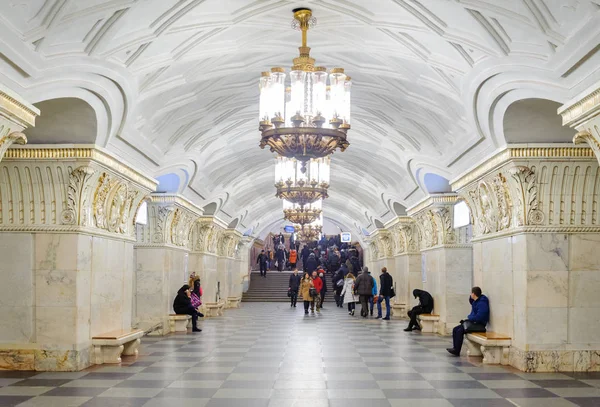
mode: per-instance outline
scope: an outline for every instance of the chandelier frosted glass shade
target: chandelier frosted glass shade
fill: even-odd
[[[310,49],[307,45],[307,31],[315,22],[309,9],[299,9],[294,12],[295,25],[302,31],[302,45],[299,49],[301,55],[294,59],[288,82],[284,68],[278,67],[272,68],[270,72],[262,72],[259,84],[260,95],[259,106],[259,128],[261,135],[260,148],[268,147],[282,157],[295,158],[305,163],[310,159],[328,156],[339,148],[342,152],[348,147],[347,132],[350,128],[351,78],[345,74],[343,68],[333,68],[328,75],[326,68],[315,66],[315,60],[310,55]]]
[[[276,197],[297,205],[302,206],[327,198],[330,178],[330,157],[311,160],[306,164],[299,160],[282,157],[278,157],[275,172],[275,177]]]

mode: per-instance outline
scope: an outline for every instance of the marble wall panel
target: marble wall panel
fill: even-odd
[[[32,234],[1,233],[0,238],[0,316],[0,342],[29,342],[34,340],[34,318],[35,290],[33,266],[34,262],[34,239]]]
[[[483,249],[484,243],[480,242],[475,242],[477,243],[473,243],[473,285],[476,286],[484,287],[483,268]]]
[[[485,273],[494,272],[505,272],[510,264],[512,263],[512,246],[511,237],[506,237],[502,238],[494,239],[483,242],[482,253],[482,266]]]
[[[550,349],[558,347],[564,347],[568,339],[567,331],[568,323],[568,312],[567,308],[527,308],[527,319],[526,323],[527,329],[527,336],[526,338],[529,349],[533,349],[535,345],[541,345],[537,350]]]
[[[526,234],[527,257],[526,270],[531,271],[567,271],[569,264],[569,239],[567,234],[556,234]]]
[[[568,303],[569,287],[569,271],[529,271],[527,274],[527,305],[529,308],[534,307],[567,307]]]
[[[587,310],[591,312],[596,312],[600,311],[600,271],[569,271],[569,307],[595,308],[597,311]]]
[[[571,242],[570,246],[569,269],[577,271],[600,271],[600,234],[576,234],[570,236]]]
[[[591,345],[593,349],[600,350],[600,313],[595,309],[577,307],[568,309],[568,342],[571,344],[584,344]]]

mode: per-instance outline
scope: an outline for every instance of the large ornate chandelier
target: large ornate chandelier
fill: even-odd
[[[290,74],[290,87],[286,90],[286,74],[283,68],[277,67],[262,73],[259,84],[260,90],[260,114],[261,148],[269,146],[272,151],[283,157],[294,158],[300,161],[302,171],[306,171],[306,164],[310,159],[326,157],[339,148],[342,152],[348,147],[347,132],[350,128],[350,108],[351,78],[346,76],[342,68],[333,68],[328,76],[326,68],[315,66],[315,59],[310,57],[310,49],[307,45],[307,30],[316,24],[316,20],[309,9],[295,9],[293,27],[302,31],[302,45],[299,49],[301,55],[294,59]]]
[[[284,200],[283,210],[285,219],[291,222],[302,226],[314,223],[321,219],[322,211],[322,201],[320,200],[311,205],[301,206],[296,204],[292,204]]]
[[[330,178],[330,157],[310,160],[306,171],[302,171],[302,162],[298,160],[278,156],[275,171],[275,177],[276,197],[297,205],[301,207],[327,198]]]

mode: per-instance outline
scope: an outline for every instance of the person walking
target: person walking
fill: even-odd
[[[278,271],[282,273],[286,261],[285,248],[282,243],[280,244],[276,251],[277,267]]]
[[[361,304],[361,316],[365,319],[368,315],[368,307],[369,299],[372,294],[373,286],[373,281],[369,273],[368,267],[365,266],[361,274],[356,278],[355,285],[355,291],[359,296],[359,300]]]
[[[298,275],[298,271],[295,267],[289,280],[289,286],[290,298],[291,304],[290,302],[291,307],[296,307],[297,300],[298,296],[298,292],[300,288],[301,281],[301,277],[302,276]]]
[[[314,289],[314,285],[309,273],[305,272],[300,284],[300,292],[302,296],[304,307],[305,315],[309,314],[308,313],[309,306],[312,302],[312,298],[310,294],[310,288],[313,287]]]
[[[308,246],[309,245],[304,245],[301,252],[301,256],[303,271],[306,272],[307,272],[307,270],[306,266],[308,258],[311,252]]]
[[[332,279],[333,287],[335,294],[334,298],[336,302],[337,307],[343,307],[343,302],[342,291],[344,287],[344,280],[345,276],[348,272],[345,264],[342,264],[339,270],[336,271]]]
[[[201,329],[197,328],[198,312],[192,305],[191,300],[191,294],[189,285],[185,283],[178,291],[173,303],[173,307],[175,314],[184,315],[190,315],[192,318],[192,332],[201,332]]]
[[[454,356],[460,356],[460,354],[465,334],[472,332],[485,332],[487,323],[489,322],[489,315],[490,311],[488,298],[484,295],[483,295],[480,287],[473,287],[469,299],[472,309],[466,320],[461,320],[459,325],[453,329],[453,348],[448,348],[447,351]]]
[[[316,270],[312,274],[312,278],[314,287],[316,291],[316,295],[313,298],[313,300],[311,304],[311,312],[314,312],[315,306],[316,304],[316,310],[319,314],[320,313],[321,305],[321,292],[323,288],[323,281],[318,275]]]
[[[298,257],[296,249],[292,247],[289,254],[289,260],[290,266],[292,270],[296,268],[297,259]]]
[[[318,265],[318,261],[314,253],[310,253],[306,262],[305,267],[306,272],[307,272],[311,275],[317,269]]]
[[[266,274],[268,266],[268,258],[263,248],[257,258],[257,264],[259,264],[260,270],[260,276],[266,278]]]
[[[403,331],[409,332],[413,330],[422,330],[417,320],[418,315],[423,314],[428,314],[432,313],[434,306],[434,301],[432,297],[429,292],[422,290],[416,289],[412,291],[414,298],[419,298],[419,304],[408,311],[408,315],[410,319],[408,327]]]
[[[321,280],[323,285],[320,294],[320,307],[322,310],[324,304],[325,296],[328,290],[327,285],[327,283],[324,274],[324,272],[321,268],[319,271],[319,277]]]
[[[377,318],[382,318],[382,311],[381,304],[385,299],[386,309],[386,316],[382,320],[390,320],[390,314],[391,310],[390,303],[390,299],[393,295],[393,279],[391,275],[387,272],[387,268],[383,267],[381,270],[380,281],[380,287],[379,298],[377,302],[378,315]]]
[[[352,273],[348,273],[344,280],[344,285],[341,294],[344,304],[347,304],[349,315],[354,316],[355,310],[355,303],[359,300],[354,293],[355,278]]]
[[[375,302],[376,304],[378,299],[377,283],[374,277],[372,275],[371,277],[373,284],[372,295],[369,300],[369,310],[370,316],[373,316],[374,306]],[[370,271],[369,274],[371,274]]]

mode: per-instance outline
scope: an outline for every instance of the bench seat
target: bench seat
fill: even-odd
[[[93,353],[94,364],[100,364],[111,363],[116,364],[121,363],[121,355],[132,356],[137,356],[140,342],[140,338],[145,334],[143,330],[136,329],[134,330],[120,330],[105,333],[92,337]]]
[[[392,303],[391,306],[391,315],[392,319],[406,319],[407,317],[407,309],[408,307],[406,303]]]
[[[223,311],[225,307],[226,303],[224,300],[222,300],[218,302],[211,302],[205,303],[203,304],[205,311],[206,309],[205,316],[208,317],[214,317],[223,316]]]
[[[433,333],[438,332],[438,328],[440,316],[435,314],[420,314],[417,318],[419,322],[421,327],[421,331],[427,333]]]
[[[230,296],[232,297],[227,297],[227,308],[239,308],[242,298],[241,296]]]
[[[169,320],[170,332],[187,332],[187,328],[190,320],[191,320],[191,316],[186,314],[169,314]]]
[[[496,364],[509,365],[509,355],[511,343],[511,338],[505,335],[493,332],[486,332],[484,333],[470,333],[466,334],[467,350],[467,356],[483,356],[483,364]]]

